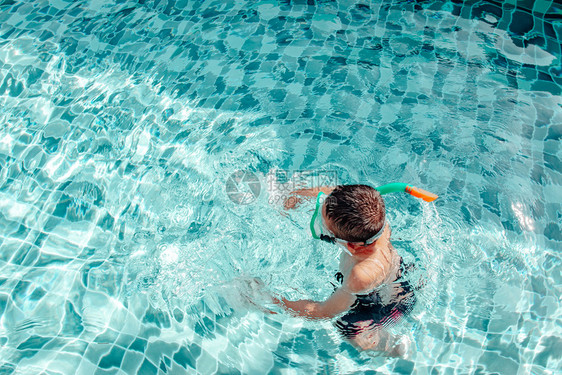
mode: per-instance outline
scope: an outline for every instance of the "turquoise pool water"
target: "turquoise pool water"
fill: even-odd
[[[438,1],[122,1],[0,1],[0,373],[30,374],[337,373],[426,374],[554,374],[561,369],[561,154],[562,114],[561,7],[552,1],[460,2]],[[337,266],[338,248],[314,242],[307,229],[311,205],[285,215],[276,199],[287,188],[318,181],[378,184],[406,181],[441,195],[433,205],[402,195],[385,196],[395,245],[402,257],[419,265],[411,281],[422,285],[413,314],[391,330],[412,338],[414,350],[405,358],[392,359],[360,353],[343,341],[329,322],[310,322],[284,315],[266,315],[240,298],[247,277],[261,277],[271,290],[294,298],[327,298]],[[232,194],[232,175],[255,176],[256,185],[241,183],[249,203]]]

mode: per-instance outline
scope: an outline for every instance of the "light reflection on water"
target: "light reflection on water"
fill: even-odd
[[[546,44],[517,45],[522,36],[499,26],[491,8],[474,18],[456,17],[453,3],[430,2],[417,9],[411,3],[398,1],[391,4],[327,3],[318,6],[199,2],[151,4],[12,2],[0,4],[0,232],[2,370],[36,373],[42,370],[85,373],[119,368],[128,374],[165,368],[174,373],[223,371],[229,366],[243,372],[288,368],[345,373],[375,368],[384,373],[444,371],[552,371],[560,366],[554,351],[559,342],[559,258],[558,137],[555,126],[561,118],[559,81],[543,79],[560,59],[560,51],[550,49],[551,36],[545,35]],[[286,188],[307,183],[307,171],[334,171],[340,183],[364,182],[373,185],[402,180],[436,192],[442,198],[430,205],[400,194],[386,198],[395,246],[406,260],[418,264],[410,279],[421,287],[414,313],[393,330],[412,336],[418,350],[406,362],[362,355],[341,341],[329,322],[309,322],[282,315],[267,316],[238,297],[244,278],[260,277],[272,291],[294,298],[324,299],[330,294],[339,250],[313,241],[307,233],[311,204],[287,214],[269,199]],[[261,193],[251,205],[236,205],[225,192],[225,181],[237,170],[251,171],[261,182]],[[269,176],[281,170],[299,171],[282,185],[271,186]]]

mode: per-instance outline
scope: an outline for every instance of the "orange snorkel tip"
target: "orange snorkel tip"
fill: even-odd
[[[419,188],[409,185],[408,185],[405,190],[406,192],[415,197],[418,198],[422,199],[427,202],[431,202],[437,199],[439,196],[435,194]]]

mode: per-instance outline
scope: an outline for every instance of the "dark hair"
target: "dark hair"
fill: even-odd
[[[380,193],[372,187],[365,185],[340,185],[335,188],[326,200],[326,215],[333,223],[338,233],[334,233],[342,239],[351,242],[364,242],[379,232],[382,228],[385,222],[385,207],[384,202]]]

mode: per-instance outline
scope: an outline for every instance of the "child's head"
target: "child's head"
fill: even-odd
[[[372,187],[365,185],[342,185],[335,188],[326,200],[325,205],[325,211],[326,217],[330,220],[334,227],[334,233],[337,237],[350,242],[364,242],[379,232],[382,228],[385,222],[385,207],[384,202],[380,193]]]

